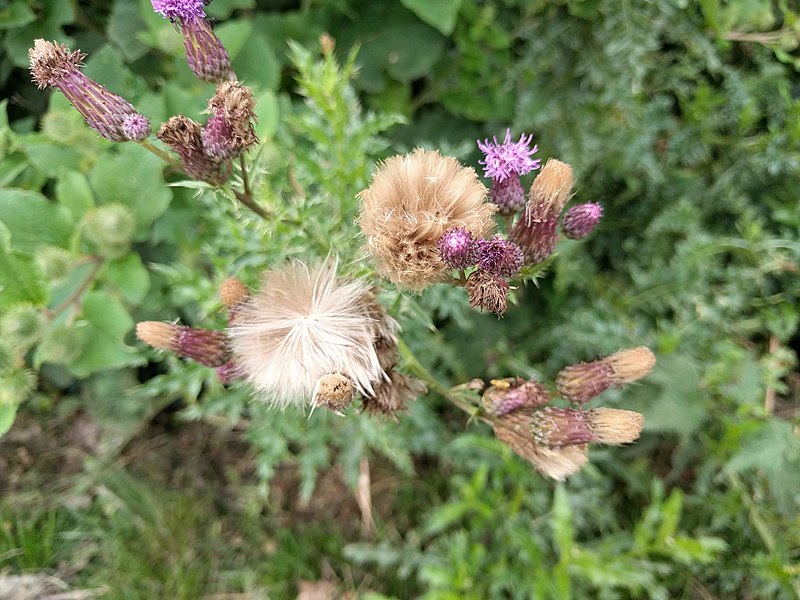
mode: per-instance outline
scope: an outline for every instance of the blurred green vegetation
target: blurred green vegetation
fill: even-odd
[[[327,580],[361,598],[800,598],[800,378],[797,367],[800,278],[800,25],[797,7],[786,0],[619,1],[599,0],[286,1],[215,0],[208,8],[240,79],[256,91],[262,145],[250,158],[257,200],[273,218],[267,223],[241,210],[218,191],[183,180],[137,144],[112,144],[96,136],[60,94],[36,91],[27,74],[27,49],[41,36],[87,52],[86,73],[136,105],[156,125],[176,113],[199,119],[214,88],[193,78],[185,63],[180,35],[151,9],[149,1],[8,1],[0,14],[0,285],[0,431],[12,431],[1,439],[0,572],[48,571],[111,598],[197,598],[222,592],[274,598],[294,598],[300,580]],[[550,380],[561,366],[643,343],[655,350],[659,364],[643,384],[604,395],[604,404],[640,410],[646,417],[644,435],[634,447],[593,451],[589,466],[563,485],[544,480],[477,424],[464,431],[464,417],[432,393],[396,423],[349,415],[280,413],[250,402],[246,388],[223,389],[211,370],[146,350],[133,340],[133,322],[152,319],[217,326],[225,323],[215,291],[232,274],[254,285],[260,271],[292,256],[323,257],[335,250],[351,273],[369,273],[355,221],[357,192],[367,185],[373,162],[419,145],[439,149],[477,168],[476,139],[502,134],[506,127],[535,134],[540,157],[556,156],[575,167],[578,200],[602,202],[606,216],[589,241],[562,243],[547,275],[517,291],[504,320],[472,312],[458,291],[436,286],[418,297],[383,293],[416,357],[447,385],[480,378],[538,374]],[[179,441],[192,420],[206,424],[205,438],[233,436],[246,446],[220,460],[219,472],[173,477],[188,455],[201,466],[211,443],[194,440],[174,462],[141,464]],[[133,225],[106,253],[91,225],[108,208],[128,214]],[[366,460],[372,466],[375,536],[361,529],[354,497]],[[319,55],[319,35],[336,39],[334,56]],[[71,456],[65,473],[40,457]],[[91,435],[74,436],[88,417]],[[160,438],[147,434],[166,419]]]

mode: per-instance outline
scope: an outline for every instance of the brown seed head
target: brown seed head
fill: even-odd
[[[642,414],[632,411],[600,407],[587,411],[591,429],[594,434],[593,442],[608,444],[623,444],[630,443],[638,439],[644,424],[644,418]]]
[[[177,115],[172,117],[160,127],[156,137],[169,146],[180,156],[183,168],[187,175],[195,179],[213,184],[221,184],[227,180],[231,171],[230,161],[214,159],[204,153],[202,138],[202,129],[200,124],[182,115]]]
[[[371,185],[360,193],[361,205],[359,223],[366,238],[369,252],[377,262],[379,272],[401,288],[417,291],[440,280],[448,268],[439,257],[438,242],[444,232],[452,227],[463,227],[477,237],[486,237],[494,227],[493,214],[495,207],[485,200],[487,192],[474,170],[461,165],[454,158],[443,156],[437,152],[418,149],[408,155],[391,157],[380,165],[374,175]]]
[[[339,373],[333,373],[323,376],[317,383],[313,397],[313,404],[317,406],[321,406],[336,412],[342,411],[352,403],[356,391],[353,382],[347,377]]]
[[[617,384],[633,382],[646,376],[655,365],[656,359],[653,353],[649,348],[643,346],[631,349],[621,350],[605,358],[604,362],[609,365],[613,372]]]
[[[478,268],[469,275],[465,287],[471,307],[492,312],[502,317],[507,308],[509,289],[509,284],[505,279],[482,270]]]
[[[33,47],[28,50],[32,79],[40,89],[58,84],[66,76],[76,70],[86,55],[78,50],[72,51],[65,45],[47,41],[43,39],[36,39]]]
[[[145,343],[156,349],[175,352],[177,349],[176,341],[178,337],[179,329],[176,324],[164,322],[149,321],[147,322],[141,322],[136,325],[136,334],[138,338]]]
[[[238,278],[227,278],[222,283],[219,290],[220,298],[223,305],[230,309],[246,301],[250,294],[249,289]]]
[[[374,395],[364,395],[362,410],[372,415],[383,416],[396,419],[398,413],[406,411],[409,402],[427,391],[425,384],[421,381],[407,376],[394,370],[388,370],[387,379],[374,385]]]
[[[529,199],[526,210],[526,221],[538,221],[558,216],[569,198],[574,184],[572,167],[567,163],[551,158],[547,162],[532,183]]]

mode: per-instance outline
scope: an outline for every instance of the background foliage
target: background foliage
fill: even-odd
[[[185,181],[136,144],[111,144],[93,134],[60,94],[39,93],[27,78],[27,49],[38,36],[65,42],[88,53],[86,73],[127,98],[157,124],[177,112],[199,119],[213,88],[194,79],[185,64],[180,36],[143,1],[11,1],[1,8],[0,217],[0,426],[3,453],[0,568],[8,572],[50,571],[78,586],[106,589],[107,597],[195,598],[214,593],[247,593],[255,597],[294,597],[301,580],[326,580],[359,596],[449,598],[800,597],[799,313],[800,31],[797,12],[787,0],[632,2],[613,0],[278,1],[216,0],[209,8],[239,77],[257,91],[261,149],[253,156],[259,200],[272,217],[268,223],[240,211],[225,196]],[[361,417],[280,413],[249,403],[247,389],[224,390],[210,370],[145,350],[132,337],[134,321],[176,318],[187,324],[223,325],[215,286],[230,274],[255,284],[259,270],[294,256],[324,256],[335,248],[352,272],[368,272],[354,220],[357,192],[366,186],[373,161],[420,145],[437,148],[477,167],[476,139],[503,133],[534,132],[542,157],[556,156],[574,165],[579,197],[605,206],[603,224],[588,242],[563,244],[548,276],[518,291],[505,320],[470,312],[462,295],[437,287],[416,298],[384,293],[415,356],[445,384],[512,374],[554,376],[560,366],[642,343],[654,348],[660,362],[645,384],[612,394],[606,404],[628,406],[646,414],[645,434],[632,448],[594,451],[590,466],[562,486],[544,480],[476,424],[464,431],[464,418],[432,393],[396,424]],[[371,465],[375,531],[361,529],[353,493],[366,464]],[[326,31],[336,40],[336,58],[319,56],[319,36]]]

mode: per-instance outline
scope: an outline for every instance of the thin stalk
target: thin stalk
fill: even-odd
[[[243,186],[243,191],[241,192],[233,190],[234,194],[239,201],[259,216],[266,220],[270,220],[271,216],[254,201],[250,187],[248,173],[244,157],[244,155],[240,155],[239,162],[241,170]]]
[[[170,155],[152,144],[146,139],[138,141],[140,145],[165,162],[177,170],[182,171],[181,165]]]

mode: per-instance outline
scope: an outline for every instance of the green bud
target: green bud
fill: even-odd
[[[55,281],[63,279],[69,272],[73,266],[74,262],[74,256],[68,251],[62,248],[51,246],[42,247],[36,254],[35,259],[45,278],[51,281]]]
[[[27,399],[35,388],[37,380],[37,376],[35,372],[29,369],[13,369],[0,376],[0,406],[7,405],[17,405]]]
[[[109,204],[87,212],[83,219],[82,226],[83,236],[95,249],[100,256],[110,259],[118,258],[128,251],[133,236],[135,224],[135,218],[128,208],[120,204]]]
[[[19,304],[12,307],[0,317],[0,339],[19,352],[24,352],[40,340],[43,333],[45,318],[41,310],[29,304]]]
[[[45,332],[42,340],[38,347],[35,358],[35,364],[40,364],[45,362],[59,364],[68,364],[77,359],[82,353],[88,341],[89,335],[88,326],[84,321],[70,325],[60,324],[49,327]]]

